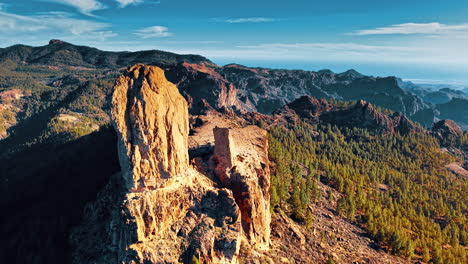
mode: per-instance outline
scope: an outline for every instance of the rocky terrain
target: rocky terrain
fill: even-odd
[[[0,93],[0,140],[8,136],[7,131],[10,127],[14,126],[17,122],[16,117],[17,113],[21,111],[21,110],[15,103],[19,101],[25,95],[23,91],[17,89],[8,90]]]
[[[274,251],[278,258],[277,263],[326,263],[332,261],[336,263],[370,263],[374,264],[389,263],[407,264],[412,262],[405,259],[393,256],[378,247],[375,241],[367,237],[366,231],[336,214],[336,200],[340,199],[340,194],[325,184],[320,184],[319,188],[323,198],[309,207],[314,217],[314,223],[312,228],[308,230],[303,226],[296,223],[280,212],[274,215],[272,225],[272,240],[274,247]],[[327,199],[327,192],[332,192],[334,197],[332,200]]]

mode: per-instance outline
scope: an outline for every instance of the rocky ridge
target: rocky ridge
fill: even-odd
[[[267,118],[257,117],[257,119],[264,120],[271,123],[272,122],[287,124],[289,123],[296,124],[301,121],[306,121],[313,124],[328,124],[352,128],[356,127],[361,128],[365,128],[378,133],[397,133],[406,134],[411,132],[422,131],[422,128],[410,120],[404,115],[398,112],[388,115],[381,112],[372,104],[362,100],[357,101],[354,105],[344,106],[333,104],[323,99],[318,100],[309,96],[303,96],[273,112],[273,118]]]

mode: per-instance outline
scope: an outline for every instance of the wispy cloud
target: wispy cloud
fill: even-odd
[[[266,50],[283,51],[285,52],[299,50],[307,51],[308,50],[326,50],[354,52],[367,52],[390,51],[397,51],[412,52],[417,50],[421,50],[422,48],[417,48],[401,46],[377,45],[369,45],[353,43],[267,43],[269,44],[249,45],[242,45],[237,47],[240,48],[245,49]]]
[[[373,29],[359,30],[348,34],[361,36],[366,35],[384,35],[401,34],[405,35],[414,34],[422,34],[429,35],[433,37],[438,35],[460,33],[468,34],[468,23],[464,24],[450,25],[438,23],[409,23],[392,25],[387,27],[381,27]]]
[[[129,5],[136,5],[140,4],[144,2],[144,0],[114,0],[119,3],[120,7],[125,7]]]
[[[225,20],[225,22],[230,23],[254,23],[271,22],[275,21],[277,20],[272,18],[256,17],[251,17],[247,18],[243,18],[229,19]]]
[[[112,31],[110,24],[74,18],[69,13],[58,12],[42,13],[32,16],[23,16],[0,11],[0,41],[4,43],[10,43],[14,41],[29,42],[43,41],[43,38],[59,38],[68,41],[78,41],[82,42],[91,40],[96,41],[103,41],[118,35]]]
[[[168,31],[170,30],[166,27],[162,26],[153,26],[151,27],[143,28],[136,31],[134,34],[144,39],[153,38],[159,38],[168,37],[173,35],[174,34]]]
[[[76,8],[81,13],[89,16],[93,16],[92,12],[106,8],[106,6],[99,1],[97,0],[40,0],[43,1],[48,2],[52,2],[69,6]]]
[[[270,43],[255,45],[240,45],[228,47],[212,48],[203,48],[195,47],[191,49],[187,49],[165,48],[168,50],[178,53],[183,53],[200,54],[215,59],[231,59],[232,61],[247,60],[251,61],[256,60],[292,62],[340,62],[381,64],[436,65],[450,65],[451,67],[468,69],[468,50],[457,48],[459,46],[449,46],[443,43],[439,43],[431,45],[426,45],[420,42],[390,45],[349,43],[337,43],[333,42],[325,43],[318,43]]]

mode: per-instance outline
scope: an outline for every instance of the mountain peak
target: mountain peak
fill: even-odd
[[[335,73],[331,70],[329,69],[323,69],[319,71],[318,72],[318,73],[331,75]]]
[[[57,44],[61,44],[65,42],[64,41],[57,39],[53,39],[49,41],[49,45]]]
[[[457,137],[463,135],[463,131],[462,130],[454,121],[447,119],[443,120],[441,120],[437,122],[433,125],[432,131],[441,138],[445,138],[449,136],[449,135]]]
[[[350,69],[344,72],[339,74],[340,76],[344,76],[351,77],[360,78],[364,77],[364,75],[353,69]]]

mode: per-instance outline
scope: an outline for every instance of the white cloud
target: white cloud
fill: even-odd
[[[249,18],[245,18],[229,19],[225,20],[225,22],[230,23],[255,23],[268,22],[272,22],[277,20],[271,18],[255,17],[251,17]]]
[[[170,30],[166,27],[162,26],[153,26],[151,27],[143,28],[136,31],[134,34],[144,39],[153,38],[157,38],[168,37],[173,35],[174,34],[168,31]]]
[[[120,4],[120,7],[125,7],[129,5],[135,5],[143,3],[143,0],[114,0]]]
[[[382,27],[374,29],[360,30],[348,34],[361,36],[366,35],[379,35],[402,34],[406,35],[413,34],[424,34],[429,35],[433,37],[437,35],[450,34],[460,34],[458,33],[468,34],[468,24],[449,25],[438,23],[407,23],[403,24],[399,24],[393,25],[386,27]]]
[[[89,16],[93,16],[92,12],[106,8],[106,6],[99,1],[97,0],[40,0],[43,1],[52,2],[67,5],[75,8],[80,12],[84,14]]]
[[[58,38],[67,41],[86,41],[90,40],[97,41],[103,41],[118,35],[110,30],[111,24],[73,18],[69,13],[58,12],[42,13],[32,16],[22,16],[0,11],[0,41],[4,43],[17,44],[11,42],[34,43],[43,43],[44,38]]]

